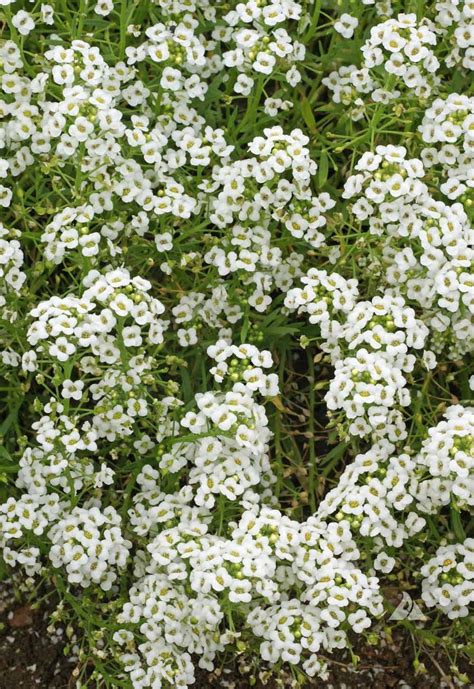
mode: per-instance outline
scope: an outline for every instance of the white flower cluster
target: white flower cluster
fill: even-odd
[[[473,25],[474,11],[471,0],[439,0],[435,5],[436,12],[435,21],[437,28],[437,33],[441,34],[451,49],[445,59],[447,66],[451,68],[461,66],[468,70],[474,70],[474,39],[472,27]]]
[[[261,368],[273,365],[270,351],[260,351],[252,345],[233,346],[222,340],[208,348],[208,353],[217,363],[209,371],[216,381],[222,383],[225,377],[230,379],[231,387],[228,392],[218,393],[209,392],[196,395],[197,412],[188,411],[181,420],[181,425],[195,434],[208,436],[187,449],[177,444],[160,459],[160,466],[169,471],[176,471],[189,461],[194,465],[189,472],[189,483],[196,486],[195,503],[210,508],[214,506],[216,495],[221,495],[232,501],[245,494],[251,487],[256,485],[267,486],[271,480],[270,464],[268,454],[268,443],[270,436],[267,417],[263,406],[256,403],[254,396],[257,392],[264,396],[273,397],[278,393],[278,377],[274,374],[265,374]]]
[[[55,296],[41,303],[29,313],[34,320],[28,331],[28,341],[42,357],[50,357],[64,364],[82,350],[90,350],[99,363],[111,365],[117,362],[121,355],[121,347],[138,348],[144,341],[144,330],[148,331],[145,340],[152,344],[163,343],[163,332],[168,324],[159,317],[165,309],[159,300],[150,296],[151,283],[138,276],[131,278],[129,271],[123,267],[102,274],[95,270],[89,272],[83,281],[84,290],[81,298],[72,294],[62,298]]]
[[[166,678],[171,664],[174,672],[189,672],[187,651],[200,653],[200,667],[211,668],[214,655],[233,639],[233,632],[215,634],[215,628],[224,618],[223,600],[230,613],[241,605],[266,600],[268,604],[253,605],[246,621],[253,633],[262,639],[260,651],[263,658],[273,663],[281,660],[295,664],[304,660],[303,667],[310,676],[324,672],[324,664],[318,660],[317,652],[321,648],[328,650],[344,646],[348,629],[360,632],[371,624],[368,614],[379,615],[383,608],[377,577],[366,577],[353,563],[358,553],[347,522],[328,524],[314,517],[301,524],[289,519],[276,510],[254,507],[246,510],[238,524],[232,524],[232,539],[210,535],[207,528],[212,515],[181,506],[178,521],[169,496],[157,506],[158,519],[177,524],[162,531],[148,545],[151,561],[138,584],[130,592],[130,600],[124,606],[118,622],[138,625],[148,641],[135,647],[133,634],[125,628],[116,632],[115,639],[120,645],[128,643],[135,652],[121,656],[132,677]],[[293,590],[296,586],[302,590],[298,599],[287,599],[286,590]],[[187,668],[180,667],[177,660],[181,656]],[[190,590],[186,594],[183,581],[188,581]],[[145,571],[142,559],[138,565],[139,571]]]
[[[0,377],[5,400],[0,430],[0,483],[12,490],[0,505],[0,555],[7,565],[52,581],[84,599],[84,616],[104,601],[115,613],[100,631],[104,664],[132,689],[185,688],[195,680],[195,666],[212,671],[218,653],[231,649],[257,654],[271,666],[298,665],[308,676],[328,677],[324,655],[348,646],[350,632],[362,634],[384,613],[384,578],[407,574],[407,558],[426,545],[421,571],[423,600],[452,618],[465,617],[473,597],[473,546],[460,521],[474,502],[474,412],[469,358],[474,350],[473,98],[463,94],[467,70],[472,68],[472,0],[441,0],[426,8],[426,17],[396,13],[388,0],[351,3],[351,14],[328,5],[287,0],[252,0],[223,4],[185,0],[86,4],[71,33],[66,8],[43,5],[19,10],[2,0],[8,20],[0,47],[0,335]],[[344,53],[329,34],[355,40]],[[309,373],[297,343],[307,349]],[[340,66],[345,53],[355,64]],[[98,36],[84,31],[95,23]]]
[[[211,289],[210,293],[189,291],[182,295],[178,302],[172,309],[172,314],[174,321],[178,326],[177,335],[180,346],[187,347],[194,345],[198,342],[198,335],[203,326],[209,329],[216,329],[220,335],[228,334],[228,328],[224,327],[238,322],[242,317],[243,311],[240,303],[231,303],[232,297],[223,283]]]
[[[214,266],[222,277],[237,272],[241,277],[242,285],[248,286],[248,303],[259,312],[266,311],[272,301],[270,294],[275,287],[285,291],[292,282],[301,261],[299,254],[291,253],[285,258],[281,249],[273,245],[270,227],[278,223],[297,240],[303,240],[314,248],[320,248],[325,238],[321,230],[326,224],[325,213],[336,204],[326,192],[314,197],[311,191],[311,176],[317,171],[316,163],[310,159],[307,145],[310,139],[297,128],[286,135],[280,126],[264,129],[264,135],[255,138],[248,146],[253,156],[221,166],[213,174],[215,196],[211,201],[210,220],[219,228],[232,228],[225,239],[211,247],[204,257],[205,262]]]
[[[382,277],[395,292],[417,302],[425,309],[424,318],[433,329],[433,342],[435,349],[448,345],[456,356],[471,349],[474,335],[474,284],[472,280],[472,265],[474,258],[474,231],[461,203],[450,205],[434,199],[423,179],[426,173],[420,159],[406,159],[405,147],[377,146],[375,153],[365,153],[355,166],[358,172],[347,180],[343,196],[349,199],[358,198],[351,206],[351,211],[359,223],[367,222],[370,233],[381,238],[382,245],[379,255],[379,269]]]
[[[435,606],[451,619],[467,616],[469,612],[468,606],[474,601],[474,539],[468,538],[464,542],[440,547],[435,554],[420,570],[423,577],[422,588],[422,597],[424,602],[431,607]]]
[[[328,409],[332,411],[342,409],[346,418],[350,423],[348,430],[349,434],[363,437],[370,434],[396,441],[406,436],[405,425],[398,408],[410,405],[410,396],[404,374],[413,371],[416,357],[408,351],[422,349],[428,334],[428,328],[417,318],[414,309],[407,307],[402,297],[375,297],[370,301],[355,301],[358,293],[354,281],[348,283],[337,273],[328,275],[325,271],[311,270],[303,281],[307,285],[304,289],[294,288],[289,291],[285,300],[285,307],[308,313],[310,322],[320,324],[323,341],[322,348],[330,352],[335,371],[326,398]]]
[[[334,102],[349,105],[352,119],[358,120],[363,117],[365,109],[365,101],[360,94],[370,94],[371,99],[377,103],[386,103],[399,97],[408,88],[421,98],[427,98],[440,83],[437,74],[440,64],[434,52],[436,44],[436,34],[432,23],[424,21],[418,22],[415,14],[400,14],[395,18],[391,18],[371,28],[369,37],[361,48],[362,64],[359,68],[355,65],[343,66],[323,79],[323,83],[333,92]]]
[[[77,507],[55,523],[48,533],[52,545],[48,555],[54,568],[65,568],[68,582],[86,587],[97,582],[104,591],[109,590],[118,576],[117,571],[123,570],[127,562],[131,542],[123,538],[120,526],[122,521],[114,508],[110,506],[101,509],[100,504],[87,507]]]
[[[415,459],[419,467],[426,468],[427,476],[418,483],[417,499],[424,505],[424,509],[435,513],[442,505],[453,504],[459,509],[468,509],[474,505],[474,408],[457,405],[453,405],[446,410],[443,420],[434,427],[429,429],[427,438]]]
[[[24,494],[18,499],[11,497],[1,505],[0,522],[0,541],[2,549],[2,556],[6,563],[12,566],[18,565],[24,568],[29,577],[39,572],[41,568],[40,555],[40,549],[36,546],[29,546],[23,543],[25,533],[30,532],[38,537],[43,535],[51,520],[57,518],[61,511],[58,494],[42,495],[31,491]],[[17,541],[21,543],[21,547],[17,550]]]
[[[429,144],[436,144],[422,150],[421,155],[424,165],[428,169],[432,167],[444,177],[449,178],[440,185],[440,191],[452,200],[463,197],[472,204],[472,196],[469,196],[474,185],[473,175],[474,159],[474,98],[454,93],[444,99],[440,98],[435,99],[431,105],[424,113],[423,120],[419,128],[423,141]]]
[[[167,575],[147,574],[130,591],[130,602],[126,603],[118,621],[131,627],[140,622],[140,631],[145,640],[136,645],[135,636],[129,628],[116,631],[112,639],[120,646],[126,648],[120,655],[120,659],[135,689],[150,687],[161,687],[163,682],[168,682],[170,686],[185,687],[194,682],[194,668],[190,653],[199,654],[201,668],[211,668],[216,653],[225,647],[228,636],[217,631],[223,619],[223,613],[214,597],[203,595],[190,596],[184,585],[177,580],[172,583]]]
[[[326,519],[332,514],[337,521],[348,520],[352,528],[364,536],[373,539],[375,551],[380,550],[381,544],[399,549],[406,539],[420,532],[426,521],[416,513],[413,492],[415,477],[416,461],[407,454],[393,454],[396,446],[386,441],[379,441],[366,453],[357,455],[353,463],[348,466],[342,474],[336,487],[329,492],[319,507],[320,514]],[[391,571],[385,564],[381,571]]]
[[[388,75],[398,78],[394,83],[403,83],[406,88],[412,89],[418,97],[427,97],[436,83],[435,75],[439,67],[439,62],[431,47],[436,45],[436,36],[431,26],[425,22],[418,22],[415,14],[399,14],[395,19],[391,18],[371,29],[370,38],[366,41],[361,50],[365,66],[370,70],[381,66]]]
[[[213,35],[224,43],[226,49],[223,53],[222,58],[224,66],[236,68],[239,73],[234,86],[234,92],[249,96],[254,85],[255,78],[261,74],[268,75],[278,68],[286,69],[286,81],[294,87],[301,79],[301,75],[295,64],[304,60],[306,49],[300,41],[295,40],[285,28],[277,26],[288,20],[295,21],[301,20],[302,8],[299,3],[289,0],[260,4],[250,1],[238,3],[235,8],[222,17],[227,26],[217,27]]]
[[[322,80],[332,93],[334,102],[347,105],[352,119],[357,121],[363,118],[370,100],[374,103],[384,103],[395,102],[409,90],[424,101],[434,94],[442,92],[442,83],[439,75],[441,59],[448,67],[461,67],[467,70],[473,70],[474,40],[472,29],[473,21],[472,1],[467,0],[440,0],[431,8],[427,8],[427,16],[420,20],[415,13],[399,14],[371,27],[369,36],[361,48],[361,65],[342,65]],[[344,13],[335,24],[335,29],[346,38],[351,38],[359,23],[356,19]],[[383,3],[377,2],[376,6],[381,15],[391,15],[389,8],[383,12]]]
[[[2,319],[13,322],[17,316],[16,310],[12,309],[8,295],[10,291],[17,292],[21,289],[26,279],[26,275],[21,269],[23,264],[24,256],[19,239],[20,233],[14,230],[9,231],[5,226],[0,223],[0,278],[1,282],[0,291],[0,311]]]

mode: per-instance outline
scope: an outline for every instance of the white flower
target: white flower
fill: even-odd
[[[80,400],[82,397],[84,386],[84,382],[77,380],[78,381],[73,381],[69,379],[64,379],[62,386],[62,390],[61,394],[64,399],[69,399]]]
[[[29,13],[24,10],[20,10],[14,14],[12,18],[12,24],[18,31],[21,35],[26,36],[33,31],[35,27],[35,23],[30,13]]]
[[[51,5],[47,4],[42,4],[40,10],[41,8],[41,18],[44,23],[48,25],[54,25],[54,9]]]
[[[353,36],[355,28],[358,26],[359,22],[358,18],[345,13],[344,12],[334,24],[334,29],[345,38],[350,38]]]

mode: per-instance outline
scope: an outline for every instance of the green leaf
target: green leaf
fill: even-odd
[[[312,107],[309,101],[306,97],[303,97],[301,104],[301,111],[304,121],[311,133],[316,133],[317,131],[316,123],[313,112]]]
[[[182,385],[183,397],[186,402],[193,398],[192,389],[191,379],[188,371],[185,367],[181,367],[180,370],[182,381]]]
[[[318,182],[319,186],[323,186],[327,180],[328,174],[328,157],[326,152],[323,148],[319,161],[318,166]]]

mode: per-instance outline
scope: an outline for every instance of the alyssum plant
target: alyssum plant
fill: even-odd
[[[1,0],[0,81],[0,330],[1,432],[0,553],[6,573],[19,572],[30,588],[45,581],[61,600],[54,616],[74,629],[77,687],[182,688],[194,682],[196,665],[207,670],[236,653],[260,658],[275,669],[291,667],[296,677],[327,676],[327,654],[351,645],[392,608],[383,586],[394,580],[417,596],[451,658],[469,649],[468,606],[474,599],[474,539],[469,537],[469,509],[474,505],[474,412],[469,363],[474,341],[474,233],[471,225],[473,196],[474,98],[468,94],[474,60],[473,1],[414,2],[253,0],[218,4],[205,0],[63,2],[45,3]],[[309,361],[298,391],[287,384],[289,361]],[[295,402],[304,410],[305,432],[296,431],[289,411]],[[325,449],[315,442],[318,427]]]

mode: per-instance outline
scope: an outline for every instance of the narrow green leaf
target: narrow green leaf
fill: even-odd
[[[318,166],[318,182],[319,186],[324,186],[327,180],[328,174],[328,157],[326,152],[323,148],[319,161]]]
[[[316,133],[317,130],[316,123],[310,102],[306,97],[303,97],[301,104],[301,110],[304,122],[311,132],[312,133]]]

